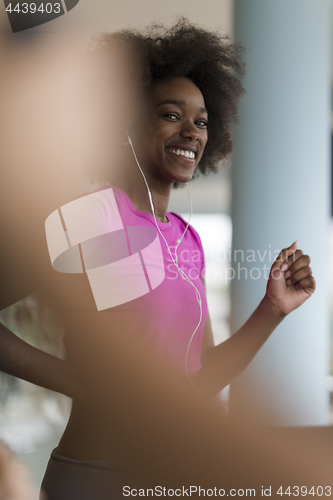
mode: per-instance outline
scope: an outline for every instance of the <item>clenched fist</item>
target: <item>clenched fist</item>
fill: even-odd
[[[297,249],[297,240],[290,247],[282,250],[271,268],[266,291],[266,297],[282,318],[300,306],[312,295],[316,288],[316,284],[310,265],[311,259],[300,250]]]

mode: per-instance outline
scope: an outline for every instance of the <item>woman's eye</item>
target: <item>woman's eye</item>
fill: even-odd
[[[179,118],[178,115],[175,113],[165,113],[163,116],[173,121],[179,120],[177,119]]]
[[[203,127],[207,127],[208,123],[206,120],[199,120],[196,122],[198,126]]]

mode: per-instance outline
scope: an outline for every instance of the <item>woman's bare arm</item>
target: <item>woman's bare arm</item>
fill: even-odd
[[[297,249],[297,242],[282,251],[272,267],[265,296],[255,311],[241,328],[229,339],[215,347],[205,347],[212,336],[210,320],[208,315],[205,325],[202,361],[202,367],[194,381],[196,387],[211,397],[216,395],[238,375],[244,370],[271,334],[284,318],[288,314],[301,305],[311,296],[315,289],[316,284],[309,266],[310,258]]]
[[[44,352],[26,343],[0,323],[0,370],[6,373],[25,380],[34,384],[66,395],[72,398],[75,391],[75,379],[74,374],[69,363],[66,361]]]
[[[214,397],[238,375],[245,369],[271,334],[281,321],[283,317],[273,313],[266,299],[263,299],[258,307],[244,325],[233,335],[228,339],[215,347],[211,347],[202,355],[202,368],[194,381],[195,386],[209,396]],[[204,335],[210,335],[211,328],[209,315],[206,320]]]

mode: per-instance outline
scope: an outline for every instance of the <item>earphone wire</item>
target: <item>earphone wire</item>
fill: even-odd
[[[140,165],[133,146],[132,141],[128,133],[127,135],[128,140],[132,150],[135,160],[145,182],[147,188],[149,200],[156,227],[160,235],[164,241],[170,255],[172,261],[176,267],[180,276],[186,281],[195,289],[197,302],[198,302],[200,310],[200,316],[199,321],[191,337],[187,347],[185,358],[185,370],[186,376],[192,386],[199,392],[209,399],[207,395],[196,386],[193,382],[188,372],[188,357],[191,344],[198,329],[201,323],[202,319],[202,303],[200,293],[197,288],[194,284],[190,279],[178,265],[177,251],[178,247],[183,239],[188,228],[193,211],[193,205],[188,183],[186,183],[187,191],[189,196],[190,204],[190,215],[186,226],[181,238],[177,240],[177,244],[175,248],[175,259],[172,254],[169,246],[162,232],[161,231],[156,218],[155,213],[151,192],[148,183]]]
[[[188,228],[193,212],[193,206],[191,194],[189,188],[188,183],[186,183],[187,192],[189,197],[190,203],[190,213],[188,221],[185,229],[180,239],[177,240],[177,244],[175,248],[175,258],[178,265],[177,255],[177,251],[178,247],[183,239],[186,232]]]

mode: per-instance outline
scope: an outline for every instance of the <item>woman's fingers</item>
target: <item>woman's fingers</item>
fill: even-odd
[[[302,279],[296,283],[295,287],[298,289],[303,289],[310,293],[308,294],[312,294],[314,291],[316,287],[316,282],[312,275]]]
[[[285,262],[286,266],[285,265],[284,271],[287,273],[293,274],[294,273],[303,267],[309,266],[311,262],[309,255],[304,255],[302,251],[301,250],[297,250],[297,251],[294,255],[294,256],[288,258]]]
[[[286,263],[288,258],[293,256],[297,250],[297,244],[298,246],[297,239],[291,246],[282,250],[276,259],[271,268],[271,276],[275,277],[274,278],[274,279],[278,279],[282,275],[281,270],[282,272],[289,268],[287,263]]]
[[[286,271],[297,261],[303,256],[303,252],[304,251],[297,249],[294,253],[288,256],[283,262],[280,267],[282,271]]]
[[[275,262],[275,266],[276,264],[282,271],[286,270],[282,267],[287,263],[287,260],[292,258],[295,254],[296,252],[300,252],[297,249],[298,244],[296,240],[291,246],[282,250],[277,258]]]
[[[287,281],[287,284],[290,285],[295,283],[308,276],[312,276],[312,270],[310,266],[308,264],[308,259],[300,259],[300,262],[297,262],[297,265],[293,265],[286,273],[285,271],[285,277]]]
[[[285,274],[286,282],[288,286],[294,285],[298,289],[304,289],[308,288],[312,294],[315,289],[316,284],[315,280],[312,276],[312,270],[310,266],[311,259],[308,255],[304,255],[301,250],[297,250],[294,254],[288,256],[281,267]]]
[[[287,285],[293,285],[298,282],[307,277],[312,275],[312,270],[310,266],[311,258],[307,255],[303,255],[293,263],[289,263],[290,267],[286,269],[284,276],[287,281]]]
[[[275,264],[279,264],[279,268],[284,274],[288,286],[297,284],[297,288],[315,287],[315,281],[312,277],[312,270],[310,266],[311,259],[308,255],[304,255],[303,251],[297,248],[297,240],[288,248],[282,250]]]

